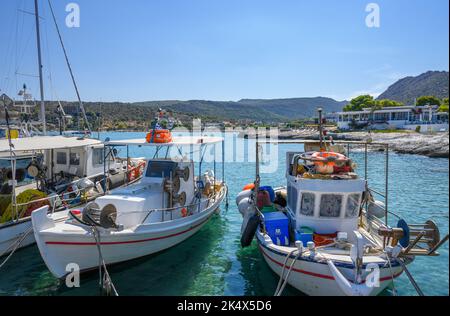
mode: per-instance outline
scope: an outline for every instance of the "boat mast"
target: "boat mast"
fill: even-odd
[[[319,136],[320,146],[320,150],[323,150],[323,124],[322,113],[323,109],[322,108],[318,108],[318,113],[319,119],[318,117],[319,123]]]
[[[39,76],[40,88],[40,97],[41,99],[40,104],[40,108],[41,120],[43,127],[43,134],[46,135],[46,125],[45,110],[44,93],[43,78],[42,67],[43,69],[42,62],[41,50],[40,33],[39,15],[38,4],[38,0],[35,0],[35,8],[36,30],[37,41],[38,59]]]

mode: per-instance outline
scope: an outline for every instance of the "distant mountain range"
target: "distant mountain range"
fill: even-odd
[[[388,88],[385,92],[380,95],[377,99],[391,99],[409,105],[414,105],[414,99],[426,95],[431,95],[440,98],[449,98],[449,72],[445,71],[429,71],[427,72],[415,77],[410,76],[399,80]]]
[[[85,106],[90,117],[101,112],[103,120],[110,126],[141,126],[147,124],[154,116],[159,107],[175,112],[177,117],[181,117],[183,121],[188,121],[195,117],[199,117],[206,121],[235,121],[242,120],[268,122],[276,123],[315,117],[318,106],[322,107],[325,112],[332,112],[341,111],[348,101],[337,101],[331,98],[321,97],[306,97],[302,98],[276,99],[243,99],[236,102],[228,101],[210,101],[200,100],[180,101],[176,100],[140,102],[134,103],[106,102],[86,102]],[[415,77],[405,77],[392,85],[377,99],[390,99],[402,102],[406,104],[413,104],[415,98],[425,95],[432,95],[442,98],[449,96],[449,73],[445,71],[430,71]],[[56,122],[56,116],[55,112],[56,102],[47,102],[47,114],[50,122]],[[69,114],[76,114],[77,102],[63,102],[63,106]]]
[[[141,105],[156,109],[159,106],[181,113],[206,117],[215,118],[222,120],[240,120],[245,119],[266,122],[276,122],[310,118],[315,116],[318,107],[322,107],[325,112],[332,112],[341,111],[348,101],[337,101],[331,98],[321,97],[305,97],[301,98],[275,99],[244,99],[234,102],[194,100],[188,101],[172,101],[150,102],[133,103],[133,105]],[[424,95],[433,95],[440,98],[449,97],[449,72],[445,71],[429,71],[415,77],[406,77],[397,81],[378,97],[378,99],[390,99],[408,104],[414,104],[414,99]]]
[[[182,101],[146,102],[136,104],[153,107],[162,106],[168,110],[172,110],[176,112],[233,120],[245,119],[265,122],[270,121],[282,121],[309,118],[315,116],[317,107],[323,107],[325,112],[340,111],[347,101],[340,102],[330,98],[317,97],[311,98],[272,99],[245,99],[235,102],[209,101],[200,100]]]

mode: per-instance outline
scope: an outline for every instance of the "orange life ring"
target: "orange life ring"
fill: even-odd
[[[172,135],[170,131],[168,130],[162,129],[160,130],[153,130],[149,132],[146,136],[146,141],[149,143],[168,143],[172,141]]]
[[[344,155],[339,153],[331,152],[316,152],[311,155],[312,161],[313,161],[317,171],[322,174],[330,174],[334,173],[334,166],[335,168],[337,162],[344,162],[348,161],[348,158]]]
[[[187,217],[188,216],[188,212],[186,208],[182,208],[181,213],[182,217]]]
[[[340,161],[344,162],[348,160],[348,158],[344,155],[339,153],[331,152],[314,152],[311,157],[314,161],[319,162],[333,163],[336,161]]]
[[[133,167],[130,165],[128,165],[128,181],[132,181],[138,178],[142,175],[145,166],[145,162],[140,162],[137,166]]]

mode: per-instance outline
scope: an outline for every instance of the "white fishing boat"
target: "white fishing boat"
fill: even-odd
[[[82,205],[110,190],[136,180],[141,176],[145,162],[141,159],[123,159],[116,156],[117,151],[105,147],[103,142],[95,139],[59,136],[35,136],[11,140],[12,152],[9,140],[0,140],[0,162],[4,160],[6,168],[0,169],[0,176],[2,184],[0,215],[0,256],[34,243],[34,237],[31,231],[31,212],[44,205],[50,206],[51,211],[55,213],[78,205]],[[27,164],[18,169],[17,161],[25,160]]]
[[[227,188],[224,182],[216,179],[215,162],[213,170],[202,174],[203,159],[198,162],[198,177],[194,172],[194,161],[182,154],[182,147],[199,148],[202,158],[206,149],[224,141],[220,137],[179,137],[166,140],[162,143],[138,139],[108,142],[108,146],[135,146],[142,147],[149,146],[155,149],[154,157],[147,160],[143,178],[134,184],[111,191],[110,194],[100,197],[80,211],[70,211],[71,218],[61,222],[55,221],[52,215],[48,215],[48,206],[32,212],[32,220],[36,241],[43,259],[51,273],[60,279],[68,273],[67,266],[73,263],[78,265],[81,272],[99,267],[99,257],[103,259],[106,265],[125,261],[155,253],[180,243],[194,234],[202,228],[219,208],[227,193]]]
[[[387,145],[372,143],[370,145],[384,148],[386,155],[386,164],[381,172],[386,172],[385,193],[370,189],[367,169],[370,164],[368,160],[368,143],[336,142],[331,147],[331,142],[324,141],[320,130],[321,139],[318,144],[305,141],[285,142],[304,144],[305,151],[287,152],[286,169],[287,186],[275,189],[260,186],[258,159],[255,183],[248,186],[239,194],[236,201],[240,212],[244,217],[241,242],[243,247],[249,246],[255,235],[261,253],[268,265],[280,278],[274,295],[281,295],[287,283],[307,295],[324,296],[371,296],[380,294],[384,289],[394,284],[396,278],[405,272],[418,292],[423,294],[406,267],[418,256],[434,256],[439,254],[435,251],[448,239],[448,235],[441,240],[437,226],[430,220],[423,224],[409,225],[388,209],[388,161],[389,153]],[[363,179],[355,173],[356,166],[350,157],[350,146],[358,146],[364,149],[365,173]],[[384,197],[384,202],[374,200],[375,194]],[[395,224],[389,226],[388,215]]]

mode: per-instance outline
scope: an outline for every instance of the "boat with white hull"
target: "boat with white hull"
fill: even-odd
[[[259,162],[259,150],[261,145],[257,142],[256,181],[246,186],[235,199],[243,218],[241,242],[243,247],[249,246],[255,236],[261,253],[267,264],[280,278],[274,294],[280,296],[287,284],[308,295],[321,296],[376,296],[390,286],[395,286],[395,279],[405,272],[419,294],[424,295],[406,267],[418,256],[436,256],[438,248],[448,240],[448,234],[441,240],[438,227],[430,220],[422,224],[409,224],[388,209],[388,145],[372,143],[370,145],[383,148],[386,154],[385,172],[386,180],[384,194],[369,188],[368,169],[368,143],[324,141],[320,125],[321,142],[294,141],[305,146],[304,151],[288,152],[286,159],[286,187],[274,188],[260,185]],[[365,176],[361,178],[356,172],[357,165],[349,158],[351,146],[364,147]],[[384,197],[384,202],[375,200],[374,194]],[[389,225],[388,216],[395,221],[396,225]],[[273,141],[277,143],[295,143],[290,141]]]
[[[147,161],[144,175],[140,181],[127,187],[114,190],[109,194],[98,198],[81,211],[71,211],[71,218],[58,223],[48,214],[45,207],[32,212],[32,220],[36,241],[43,259],[54,276],[61,278],[68,274],[67,265],[74,263],[83,271],[98,268],[100,255],[103,259],[106,265],[122,262],[156,253],[181,243],[202,228],[219,208],[227,193],[225,182],[217,180],[211,172],[196,177],[194,173],[194,162],[186,157],[180,158],[154,157]],[[202,137],[187,137],[177,139],[165,144],[157,144],[149,143],[144,140],[130,140],[110,142],[110,145],[126,145],[166,147],[173,146],[200,146],[202,151],[207,146],[222,142],[222,138]]]
[[[95,139],[59,136],[34,136],[12,140],[13,150],[10,158],[9,140],[0,140],[0,157],[15,162],[21,157],[25,156],[30,157],[28,166],[21,170],[29,179],[29,183],[13,186],[6,189],[6,194],[0,194],[0,198],[8,202],[0,207],[0,257],[7,254],[11,251],[34,244],[34,237],[31,231],[31,212],[44,205],[51,206],[50,211],[56,214],[76,206],[83,205],[110,190],[127,184],[136,180],[142,175],[144,160],[131,158],[127,160],[117,157],[115,151],[106,149],[103,142]],[[1,173],[5,175],[13,173],[11,168]],[[13,180],[6,177],[4,188]],[[64,215],[57,214],[57,218]]]

